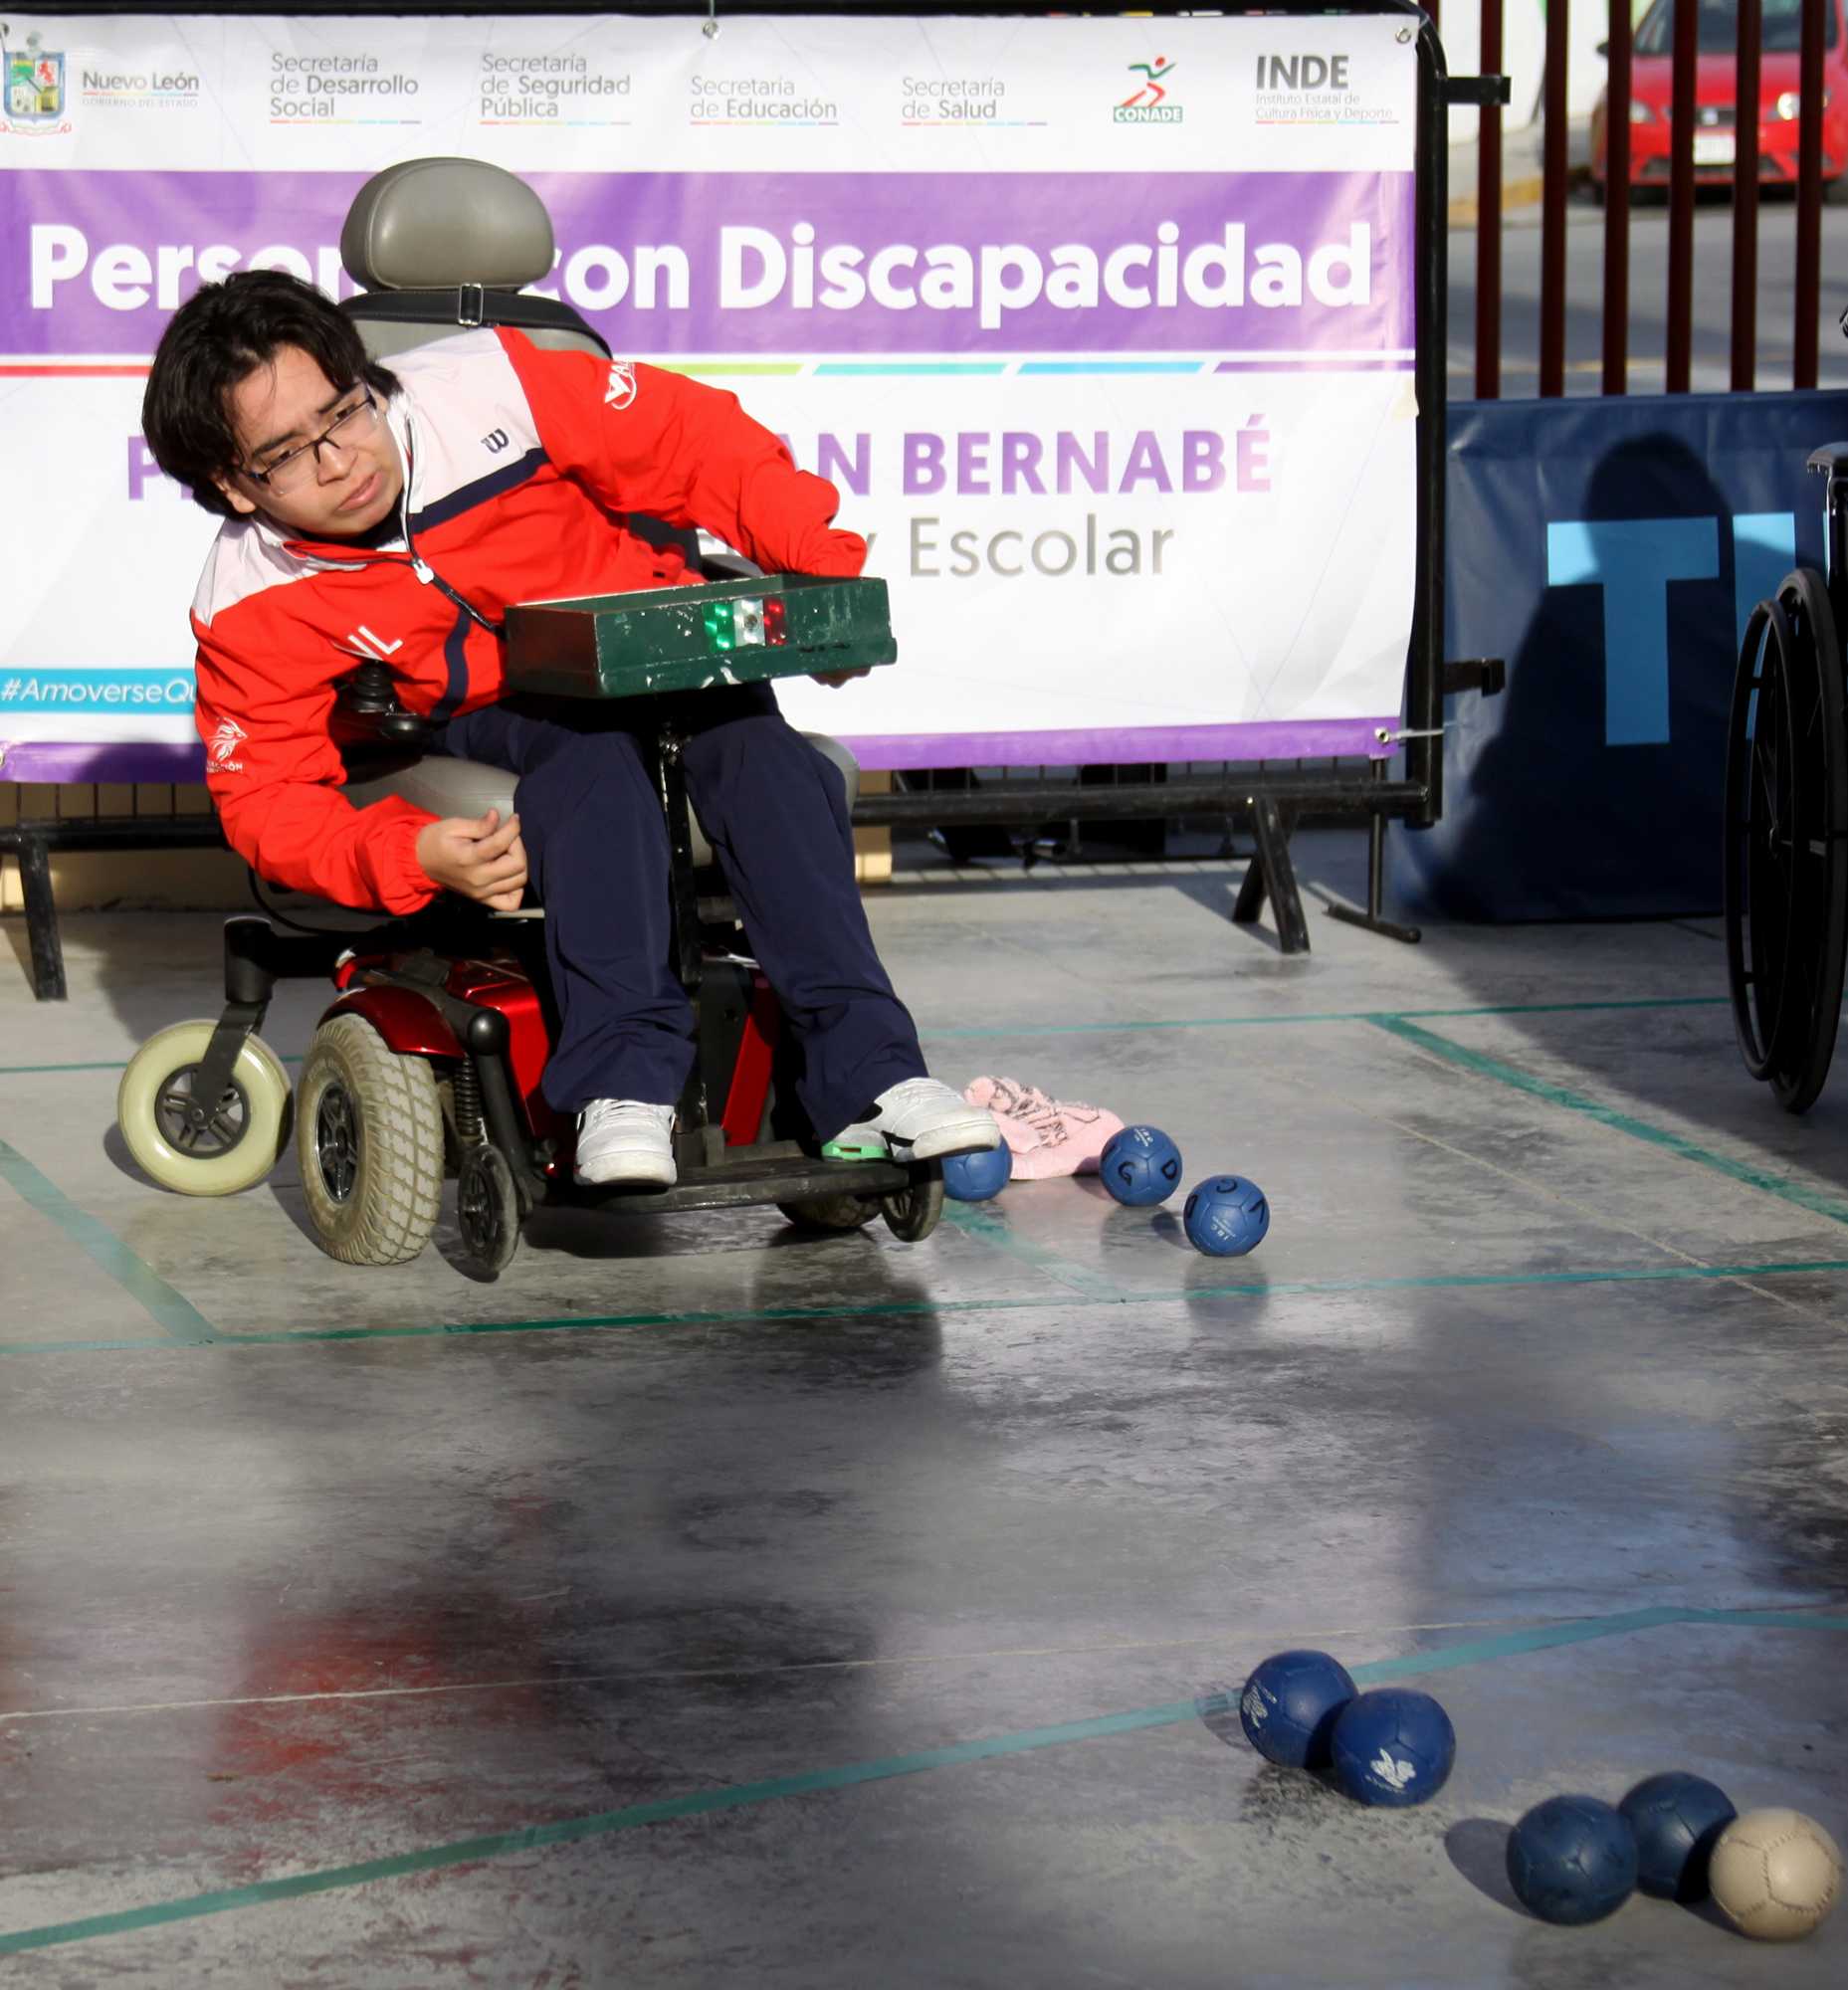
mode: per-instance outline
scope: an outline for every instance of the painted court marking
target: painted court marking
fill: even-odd
[[[921,1028],[922,1037],[938,1041],[1254,1027],[1282,1027],[1336,1023],[1377,1022],[1383,1014],[1421,1020],[1440,1020],[1464,1017],[1716,1007],[1726,1004],[1728,997],[1652,997],[1400,1010],[1258,1014],[1230,1017],[1141,1020],[1064,1025],[1032,1023],[964,1028]],[[124,1070],[127,1060],[71,1063],[0,1065],[0,1077]],[[300,1063],[300,1053],[283,1056],[284,1063]]]
[[[1442,1060],[1646,1142],[1846,1226],[1848,1203],[1769,1172],[1713,1152],[1690,1139],[1468,1048],[1422,1026],[1422,1021],[1478,1016],[1709,1008],[1725,1004],[1725,996],[1622,999],[1425,1009],[1215,1018],[924,1033],[935,1039],[1364,1022]],[[16,1151],[1,1144],[0,1175],[55,1222],[155,1318],[173,1344],[280,1344],[301,1340],[426,1336],[447,1333],[712,1324],[722,1320],[868,1316],[907,1307],[772,1309],[757,1313],[649,1315],[394,1328],[366,1327],[251,1335],[222,1334],[103,1224],[77,1207]],[[1573,1273],[1506,1277],[1238,1285],[1168,1294],[1129,1291],[1015,1234],[995,1213],[964,1204],[949,1213],[959,1230],[1055,1281],[1082,1301],[1121,1303],[1289,1292],[1435,1288],[1463,1284],[1588,1283],[1621,1275]],[[0,1343],[0,1353],[126,1351],[152,1342],[114,1338]],[[1803,1267],[1686,1268],[1679,1276],[1765,1278],[1796,1270],[1832,1271],[1842,1267],[1823,1260]],[[931,1303],[908,1308],[935,1313],[1050,1303],[1027,1300]],[[116,1066],[29,1067],[0,1067],[0,1076]]]
[[[53,1224],[135,1300],[163,1328],[171,1343],[194,1345],[212,1340],[213,1326],[173,1288],[165,1282],[108,1228],[72,1202],[35,1166],[7,1142],[0,1140],[0,1177],[28,1205]]]
[[[856,1304],[570,1315],[524,1319],[295,1329],[242,1333],[211,1330],[182,1344],[187,1349],[259,1348],[305,1344],[531,1333],[604,1332],[913,1318],[1130,1306],[1300,1294],[1342,1294],[1751,1280],[1848,1272],[1848,1258],[1749,1265],[1624,1267],[1509,1274],[1458,1274],[1346,1280],[1262,1281],[1149,1290],[1113,1290],[1094,1294],[1068,1289],[1050,1295],[953,1300],[874,1300]],[[0,1356],[135,1351],[174,1352],[182,1343],[146,1337],[0,1343]]]
[[[1379,1029],[1460,1068],[1580,1115],[1835,1222],[1848,1226],[1848,1203],[1755,1166],[1721,1155],[1681,1135],[1478,1052],[1395,1014],[1380,1014],[1367,1019]]]
[[[744,1809],[797,1796],[833,1792],[936,1770],[1144,1730],[1174,1726],[1230,1712],[1235,1703],[1226,1693],[1214,1694],[714,1790],[480,1836],[394,1855],[0,1934],[0,1956],[150,1928],[607,1836],[667,1821]],[[1348,1668],[1357,1685],[1372,1686],[1673,1624],[1848,1631],[1848,1617],[1760,1610],[1705,1611],[1661,1607],[1538,1627]]]

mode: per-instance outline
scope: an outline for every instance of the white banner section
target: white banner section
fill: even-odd
[[[848,736],[875,767],[1367,753],[1398,710],[1412,611],[1415,454],[1412,157],[1418,61],[1409,25],[1393,16],[1065,20],[728,19],[709,38],[696,18],[289,19],[149,16],[8,18],[0,114],[0,390],[15,443],[0,496],[12,603],[0,676],[0,779],[129,778],[194,747],[187,608],[214,522],[157,474],[139,434],[146,364],[165,321],[198,284],[250,266],[285,267],[348,296],[336,246],[346,205],[371,171],[436,153],[490,158],[527,177],[551,208],[560,252],[551,284],[616,350],[725,385],[843,493],[841,519],[873,540],[870,568],[891,582],[901,665],[836,695],[799,683],[782,699],[792,719]]]

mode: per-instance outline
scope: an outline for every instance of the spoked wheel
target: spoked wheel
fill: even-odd
[[[289,1077],[273,1051],[254,1033],[241,1044],[228,1087],[215,1101],[196,1096],[194,1086],[214,1033],[214,1022],[202,1019],[169,1026],[148,1040],[126,1067],[118,1088],[117,1120],[135,1162],[159,1185],[189,1195],[212,1196],[238,1193],[265,1179],[286,1146],[290,1127],[292,1094]]]
[[[920,1242],[933,1231],[941,1217],[944,1201],[944,1189],[940,1166],[933,1162],[914,1165],[911,1182],[907,1188],[882,1196],[880,1206],[890,1232],[902,1242]]]
[[[1798,570],[1754,610],[1746,628],[1734,688],[1726,780],[1724,901],[1730,987],[1739,1045],[1749,1074],[1768,1083],[1785,1110],[1798,1114],[1814,1102],[1826,1080],[1836,1040],[1848,939],[1848,738],[1844,737],[1843,660],[1824,583],[1812,570]]]
[[[458,1177],[457,1204],[459,1228],[463,1244],[472,1263],[486,1275],[497,1275],[511,1263],[518,1246],[520,1214],[513,1173],[504,1155],[492,1145],[477,1143],[464,1147]]]

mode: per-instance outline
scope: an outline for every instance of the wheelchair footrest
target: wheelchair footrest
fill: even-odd
[[[684,1169],[676,1186],[664,1190],[618,1184],[605,1186],[560,1185],[555,1194],[559,1203],[608,1209],[628,1204],[645,1213],[787,1203],[846,1194],[874,1197],[901,1192],[911,1186],[913,1170],[894,1160],[847,1162],[818,1160],[801,1154],[766,1154],[759,1150],[731,1149],[725,1158],[710,1165]]]

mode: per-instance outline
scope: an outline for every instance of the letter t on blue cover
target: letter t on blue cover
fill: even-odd
[[[1602,584],[1603,588],[1607,745],[1665,743],[1670,737],[1666,583],[1718,576],[1718,519],[1710,518],[1554,522],[1547,526],[1548,585]]]

